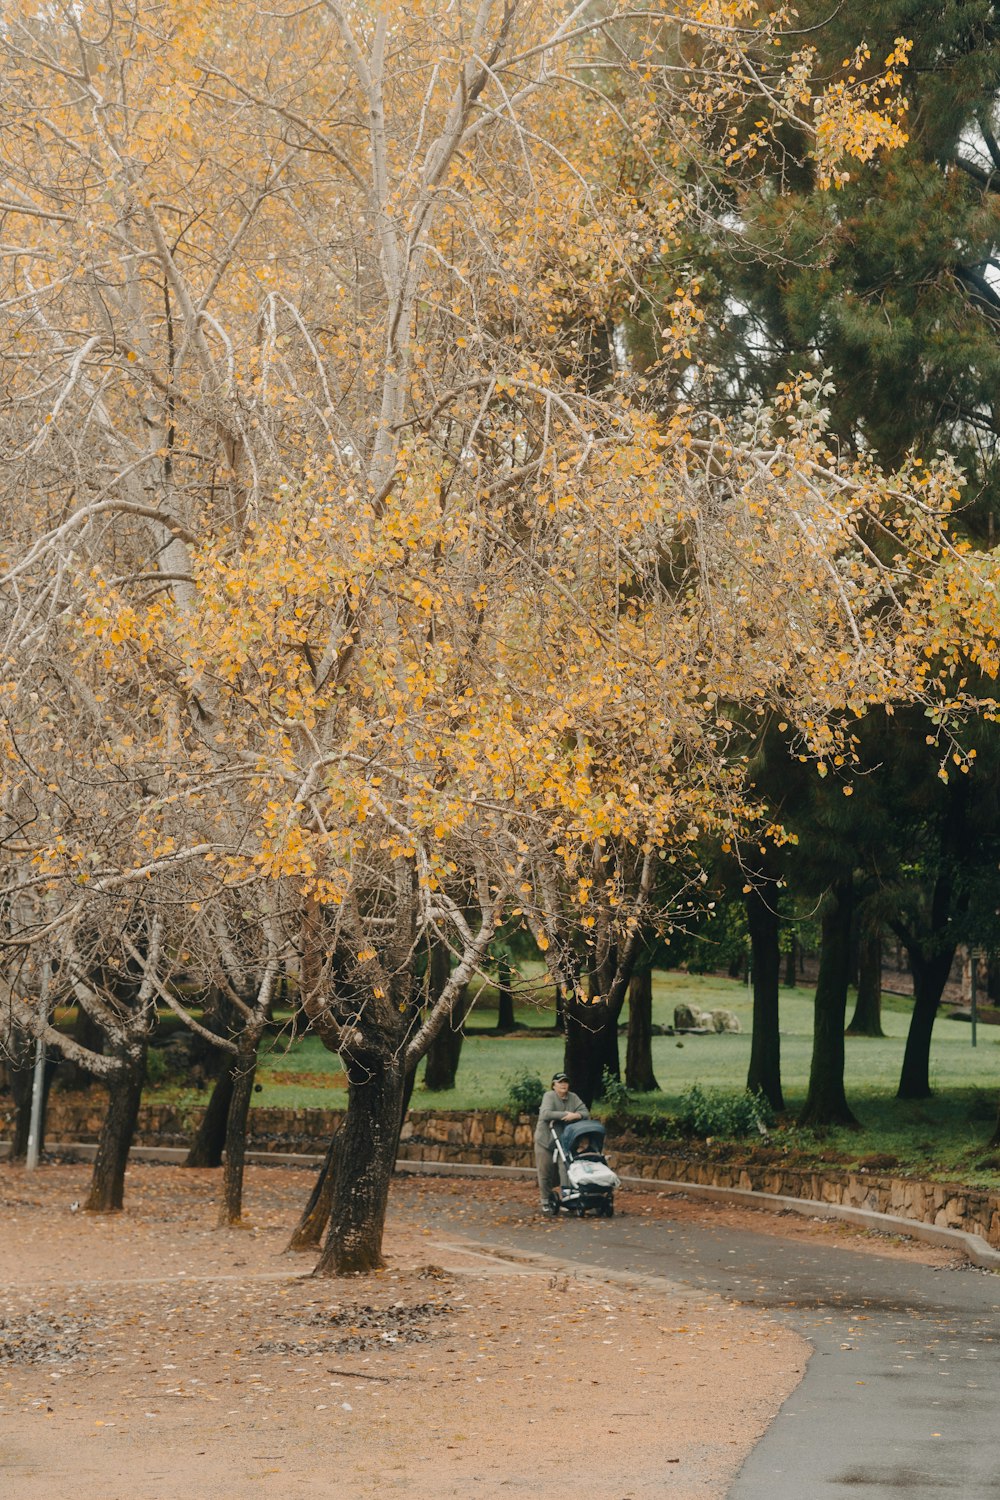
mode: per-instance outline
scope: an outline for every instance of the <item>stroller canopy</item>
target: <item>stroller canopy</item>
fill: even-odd
[[[575,1150],[579,1141],[585,1137],[590,1137],[593,1141],[595,1150],[602,1152],[606,1133],[605,1127],[598,1121],[590,1119],[569,1122],[562,1127],[561,1136],[561,1141],[566,1151],[571,1152]]]

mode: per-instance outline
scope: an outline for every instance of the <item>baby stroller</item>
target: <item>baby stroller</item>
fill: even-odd
[[[581,1216],[589,1211],[600,1217],[612,1217],[614,1212],[614,1190],[620,1186],[620,1180],[608,1165],[603,1153],[606,1132],[603,1124],[591,1119],[570,1122],[554,1129],[556,1161],[564,1164],[569,1186],[563,1186],[561,1196],[552,1193],[553,1209]]]

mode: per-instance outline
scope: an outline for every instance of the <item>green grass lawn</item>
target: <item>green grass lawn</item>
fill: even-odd
[[[846,1038],[846,1080],[848,1096],[863,1130],[805,1133],[784,1122],[774,1135],[792,1151],[813,1158],[826,1155],[853,1162],[875,1153],[896,1158],[902,1166],[926,1176],[953,1177],[994,1187],[1000,1185],[1000,1155],[986,1153],[1000,1090],[1000,1027],[979,1027],[977,1048],[971,1048],[970,1026],[940,1018],[935,1028],[931,1070],[933,1099],[909,1104],[894,1099],[909,1017],[909,1001],[886,995],[883,1012],[884,1039]],[[724,1006],[736,1012],[745,1030],[738,1034],[654,1038],[654,1067],[662,1092],[634,1097],[634,1108],[643,1114],[674,1114],[681,1094],[693,1084],[733,1094],[744,1088],[750,1052],[751,999],[745,985],[722,977],[661,972],[654,979],[654,1020],[664,1026],[672,1023],[674,1006],[685,999],[706,1010]],[[486,986],[471,1015],[455,1091],[435,1094],[423,1089],[419,1075],[412,1108],[460,1110],[503,1106],[511,1077],[528,1069],[547,1081],[562,1062],[562,1038],[541,1033],[555,1021],[549,997],[540,987],[540,972],[528,971],[516,1008],[518,1022],[535,1030],[500,1038],[488,1030],[495,1022],[495,994]],[[314,1036],[302,1037],[290,1048],[280,1035],[262,1053],[256,1106],[339,1107],[347,1101],[338,1062]],[[782,1075],[790,1120],[805,1097],[812,1044],[812,990],[801,988],[781,991]]]

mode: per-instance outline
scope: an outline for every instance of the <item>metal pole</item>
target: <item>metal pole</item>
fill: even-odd
[[[977,956],[974,949],[971,954],[971,982],[970,986],[971,992],[970,1012],[971,1026],[971,1041],[973,1048],[977,1047]]]
[[[36,1048],[29,1128],[25,1165],[27,1170],[35,1170],[39,1162],[43,1101],[44,1095],[45,1047],[43,1039],[40,1035],[36,1042]],[[48,1022],[48,1010],[50,967],[48,957],[42,964],[40,1003],[43,1018]]]

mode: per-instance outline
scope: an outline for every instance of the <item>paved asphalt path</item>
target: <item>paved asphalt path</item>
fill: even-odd
[[[805,1375],[743,1467],[728,1500],[937,1500],[1000,1500],[1000,1274],[970,1269],[941,1269],[819,1242],[786,1240],[772,1235],[621,1215],[611,1220],[531,1220],[512,1218],[476,1201],[474,1180],[465,1198],[438,1194],[426,1183],[421,1193],[421,1220],[439,1230],[500,1246],[549,1255],[616,1271],[661,1276],[772,1312],[804,1336],[815,1347]]]

